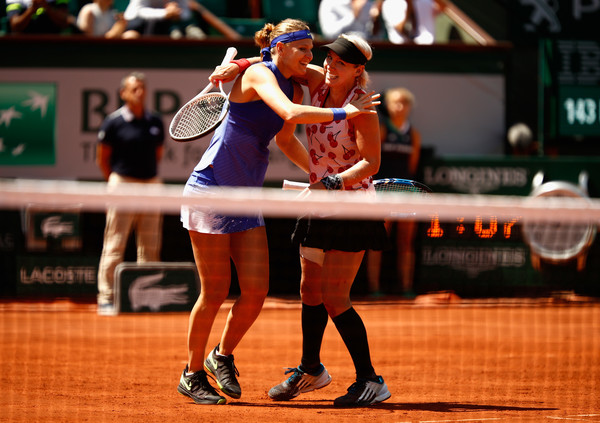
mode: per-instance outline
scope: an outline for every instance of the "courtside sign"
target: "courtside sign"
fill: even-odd
[[[0,83],[0,165],[6,166],[51,165],[55,164],[56,88],[54,83],[25,83],[11,82],[9,83]]]

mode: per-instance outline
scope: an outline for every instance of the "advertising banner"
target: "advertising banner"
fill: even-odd
[[[56,113],[56,87],[54,83],[0,83],[0,165],[12,165],[16,166],[33,165],[55,165],[55,135]]]
[[[1,94],[0,99],[0,141],[0,177],[100,180],[101,174],[95,162],[95,155],[98,130],[104,118],[120,106],[119,87],[121,78],[133,69],[109,68],[51,68],[21,69],[0,69]],[[373,90],[381,92],[390,87],[405,86],[415,94],[416,104],[413,114],[413,124],[421,131],[424,147],[432,147],[437,154],[497,154],[503,152],[504,132],[504,76],[495,74],[434,74],[373,71],[369,73]],[[135,69],[146,73],[148,91],[147,107],[160,113],[166,129],[177,109],[206,86],[210,70],[154,69]],[[182,182],[186,180],[208,145],[210,136],[192,142],[178,143],[166,136],[164,157],[160,167],[160,176],[167,181]],[[284,179],[306,180],[306,176],[272,142],[270,162],[266,177],[267,181],[280,181]],[[298,125],[296,135],[302,142],[307,143],[303,125]],[[309,94],[305,91],[304,102],[308,102]],[[226,84],[225,91],[229,91],[232,84]]]
[[[99,256],[67,255],[42,255],[34,254],[17,256],[16,260],[17,270],[17,294],[24,296],[30,295],[41,296],[54,296],[77,297],[95,295],[97,291],[97,277]]]
[[[197,299],[200,291],[200,283],[195,263],[179,262],[132,263],[125,262],[118,265],[115,271],[115,300],[119,313],[141,312],[190,311]]]

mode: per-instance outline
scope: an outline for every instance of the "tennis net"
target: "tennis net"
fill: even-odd
[[[0,365],[3,369],[0,419],[14,422],[85,420],[142,422],[177,419],[187,402],[174,396],[178,377],[187,359],[186,341],[189,312],[195,300],[194,277],[190,288],[183,281],[195,272],[189,237],[178,218],[181,205],[193,205],[236,216],[260,212],[265,215],[270,257],[270,291],[262,313],[234,352],[244,395],[237,404],[246,421],[327,421],[331,419],[372,418],[381,421],[544,421],[558,419],[592,421],[600,414],[600,290],[600,255],[595,234],[600,215],[600,203],[595,199],[558,196],[518,197],[442,194],[381,193],[371,196],[342,192],[317,192],[299,199],[299,193],[275,188],[218,190],[205,197],[182,197],[183,185],[124,185],[113,191],[102,182],[19,180],[0,180],[0,265],[2,272],[2,300],[0,304]],[[366,325],[374,368],[384,377],[393,397],[379,407],[351,413],[331,409],[329,401],[343,394],[354,379],[353,363],[333,324],[328,324],[320,357],[334,379],[331,386],[284,404],[271,402],[264,393],[284,378],[281,367],[298,365],[302,349],[299,252],[289,239],[299,216],[321,216],[323,209],[334,218],[385,220],[390,238],[390,248],[380,253],[366,252],[352,288],[353,303]],[[113,319],[97,315],[95,302],[98,262],[102,246],[105,214],[109,206],[128,211],[160,211],[164,216],[161,262],[145,266],[136,264],[135,242],[130,239],[119,281],[119,313]],[[230,295],[217,317],[208,348],[217,344],[226,318],[239,291],[234,271]],[[210,409],[212,420],[231,419],[231,409]],[[130,389],[133,379],[145,389]],[[139,408],[140,397],[153,399]],[[183,288],[192,294],[181,298]],[[149,278],[149,271],[162,276]]]

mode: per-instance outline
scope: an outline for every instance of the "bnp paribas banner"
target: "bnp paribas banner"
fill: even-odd
[[[56,107],[56,85],[52,83],[0,83],[0,165],[53,165],[55,161]]]
[[[96,163],[96,147],[99,128],[104,118],[120,106],[119,87],[122,78],[133,70],[145,72],[147,84],[146,107],[161,114],[166,129],[178,109],[206,86],[211,69],[172,69],[168,68],[136,69],[104,68],[0,68],[0,177],[19,178],[100,180],[101,174]],[[413,111],[413,123],[421,132],[423,146],[435,148],[436,154],[471,155],[502,154],[504,150],[504,76],[497,74],[415,73],[385,72],[369,72],[372,90],[382,92],[387,88],[401,85],[410,89],[416,96],[416,106]],[[166,136],[164,156],[159,168],[160,176],[168,182],[185,182],[211,141],[209,136],[192,142],[178,143]],[[306,180],[306,175],[300,170],[271,141],[269,165],[266,180],[275,184],[284,179]],[[307,145],[304,125],[297,125],[296,136]],[[224,86],[225,91],[231,90],[231,82]],[[309,93],[305,91],[305,103],[309,102]]]

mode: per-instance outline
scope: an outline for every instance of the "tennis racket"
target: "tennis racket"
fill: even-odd
[[[433,192],[430,188],[424,184],[417,181],[405,179],[393,178],[388,178],[384,179],[379,179],[374,181],[374,186],[376,191],[381,192],[410,192],[426,194]]]
[[[378,179],[373,182],[376,191],[381,192],[399,192],[430,193],[433,191],[426,185],[416,181],[406,179],[392,178],[387,178],[385,179]],[[308,187],[308,183],[283,180],[283,190],[302,190]]]
[[[229,109],[229,96],[223,91],[222,82],[219,81],[219,92],[209,92],[214,88],[214,84],[210,83],[197,95],[183,106],[176,114],[172,120],[169,128],[169,132],[172,139],[179,142],[185,142],[195,140],[212,132],[219,126],[225,117]],[[229,47],[221,65],[222,66],[228,63],[236,56],[237,52],[235,47]]]

